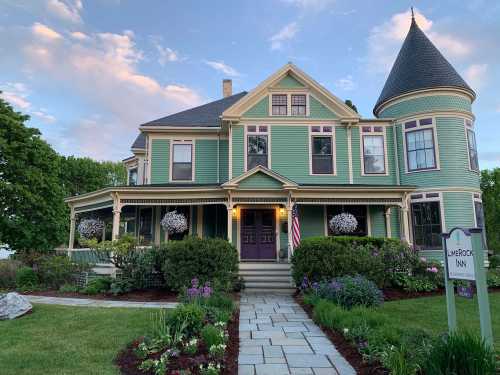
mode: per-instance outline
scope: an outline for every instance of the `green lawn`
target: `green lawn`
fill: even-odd
[[[387,315],[390,320],[394,325],[419,327],[428,329],[436,333],[441,333],[447,331],[447,322],[446,301],[444,296],[440,296],[390,302],[384,304],[379,311]],[[468,329],[478,333],[480,332],[477,298],[471,300],[460,297],[456,297],[456,303],[458,327]],[[500,293],[490,293],[489,296],[495,347],[496,351],[500,354]]]
[[[32,314],[10,321],[0,322],[0,374],[5,375],[36,374],[118,374],[113,362],[118,351],[135,338],[145,334],[149,329],[153,309],[94,308],[41,305],[35,305]]]

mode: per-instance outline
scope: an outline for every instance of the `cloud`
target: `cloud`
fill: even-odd
[[[0,88],[1,94],[0,92],[0,97],[16,108],[24,112],[37,117],[46,123],[52,123],[56,121],[56,118],[48,113],[46,109],[34,109],[32,103],[28,98],[31,92],[24,83],[17,82],[13,83],[9,82],[4,85]]]
[[[335,82],[335,86],[345,91],[350,91],[354,89],[355,89],[356,85],[352,78],[352,75],[348,75],[344,77],[339,79]]]
[[[161,66],[165,66],[168,62],[174,62],[179,61],[179,54],[175,51],[168,47],[164,47],[158,43],[154,43],[158,51],[159,55],[158,62]]]
[[[205,60],[204,63],[216,70],[219,71],[228,76],[235,77],[240,76],[240,74],[237,70],[221,61],[211,61]]]
[[[279,50],[283,48],[283,43],[293,39],[299,30],[298,26],[296,22],[291,22],[282,28],[279,32],[274,35],[269,39],[271,43],[271,50]]]
[[[368,58],[367,65],[370,71],[382,73],[386,73],[390,70],[404,39],[405,39],[411,24],[411,14],[409,10],[405,12],[394,14],[389,20],[380,25],[373,27],[368,38]],[[420,28],[431,40],[444,55],[459,58],[469,55],[472,51],[472,47],[468,42],[450,34],[438,32],[434,26],[434,22],[416,10],[415,15],[416,22]]]
[[[465,70],[464,75],[466,82],[476,91],[480,89],[484,84],[486,79],[486,75],[488,68],[488,64],[472,64]]]
[[[68,21],[74,23],[81,23],[82,21],[80,14],[83,8],[83,4],[80,0],[70,1],[53,0],[49,0],[46,6],[48,11],[59,18],[63,20]]]
[[[89,38],[86,34],[82,32],[77,31],[75,32],[70,33],[71,37],[73,37],[73,38],[81,41],[89,39]]]
[[[33,34],[37,37],[44,40],[49,41],[59,40],[63,38],[62,35],[57,32],[49,27],[41,23],[37,23],[39,22],[33,24],[32,29]]]
[[[297,7],[304,10],[311,10],[316,11],[323,10],[328,7],[334,4],[335,4],[336,0],[282,0],[283,2]]]
[[[43,122],[48,123],[53,123],[57,120],[55,116],[49,114],[43,110],[37,110],[39,111],[35,111],[31,112],[31,114],[41,119]]]

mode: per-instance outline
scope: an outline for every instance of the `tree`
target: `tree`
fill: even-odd
[[[498,229],[500,226],[500,168],[496,168],[492,170],[483,170],[481,173],[481,184],[482,198],[484,209],[487,243],[489,249],[496,252],[500,251],[500,232]]]
[[[346,99],[348,100],[345,100],[345,104],[352,109],[357,113],[358,113],[357,107],[354,105],[350,99]]]
[[[64,191],[60,181],[60,158],[54,150],[44,141],[40,137],[40,132],[36,129],[27,127],[25,123],[30,117],[16,111],[7,103],[0,98],[0,243],[8,244],[12,249],[22,251],[41,250],[49,250],[62,243],[66,235],[65,230],[67,217],[65,205],[63,201]]]

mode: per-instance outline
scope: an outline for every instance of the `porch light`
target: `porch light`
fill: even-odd
[[[237,218],[238,216],[238,208],[232,208],[232,214],[233,218]]]
[[[284,208],[282,207],[279,208],[279,213],[280,217],[284,218],[286,216],[286,212]]]

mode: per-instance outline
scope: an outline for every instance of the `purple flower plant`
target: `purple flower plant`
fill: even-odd
[[[210,286],[210,282],[206,282],[202,287],[199,283],[199,281],[196,277],[191,280],[191,287],[187,289],[187,295],[189,299],[194,299],[202,297],[205,298],[209,298],[212,294],[214,289]]]

